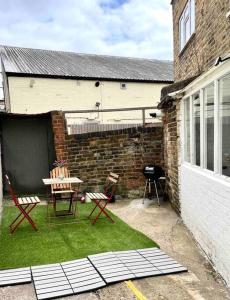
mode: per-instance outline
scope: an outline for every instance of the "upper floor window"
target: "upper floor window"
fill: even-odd
[[[180,50],[182,50],[191,36],[195,31],[195,0],[188,0],[188,1],[180,18],[179,23],[180,43]]]

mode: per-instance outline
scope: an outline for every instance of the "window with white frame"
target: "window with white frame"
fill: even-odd
[[[208,169],[209,170],[214,171],[214,85],[213,83],[204,88],[204,155],[204,167]]]
[[[190,162],[190,98],[186,98],[184,101],[184,157],[185,161]]]
[[[180,45],[180,50],[182,50],[191,36],[195,31],[195,0],[188,0],[188,1],[185,7],[179,20],[179,27]]]
[[[208,170],[230,177],[230,94],[230,73],[229,73],[209,83],[184,99],[184,161],[188,162]]]
[[[221,132],[220,141],[221,149],[220,158],[222,173],[223,175],[230,176],[230,74],[221,79],[219,82],[219,98],[220,120],[220,134]]]

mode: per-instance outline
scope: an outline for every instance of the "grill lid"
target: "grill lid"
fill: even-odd
[[[145,178],[153,180],[157,180],[162,176],[164,176],[164,172],[162,168],[160,166],[152,165],[148,165],[143,168],[143,174],[145,177]]]

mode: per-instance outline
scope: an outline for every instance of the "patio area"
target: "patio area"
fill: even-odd
[[[109,205],[109,209],[122,220],[133,228],[141,232],[158,243],[162,250],[163,250],[184,265],[188,267],[189,272],[176,275],[153,277],[132,281],[135,285],[147,299],[181,299],[185,300],[192,299],[198,300],[209,299],[229,299],[229,295],[227,290],[216,274],[209,265],[203,256],[192,237],[168,203],[163,203],[160,207],[151,201],[146,201],[144,207],[139,199],[135,200],[119,201]],[[77,299],[79,300],[84,299],[88,300],[105,299],[136,299],[132,291],[127,286],[125,282],[106,287],[97,291],[76,296],[66,297],[62,299]],[[22,299],[23,300],[36,299],[32,283],[26,285],[6,287],[0,289],[0,298],[6,300]],[[106,222],[100,221],[96,226],[101,225],[110,224],[106,219]],[[135,242],[141,242],[136,235]],[[76,228],[79,224],[75,224]]]

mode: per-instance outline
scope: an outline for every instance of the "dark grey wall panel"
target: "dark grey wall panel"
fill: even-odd
[[[1,121],[2,137],[2,141],[3,171],[9,174],[15,190],[19,193],[42,193],[46,191],[46,189],[41,179],[49,177],[49,172],[52,167],[52,164],[55,158],[53,135],[50,115],[46,115],[44,116],[37,116],[31,117],[19,116],[15,117],[15,116],[2,117]],[[6,187],[4,189],[6,192]]]

